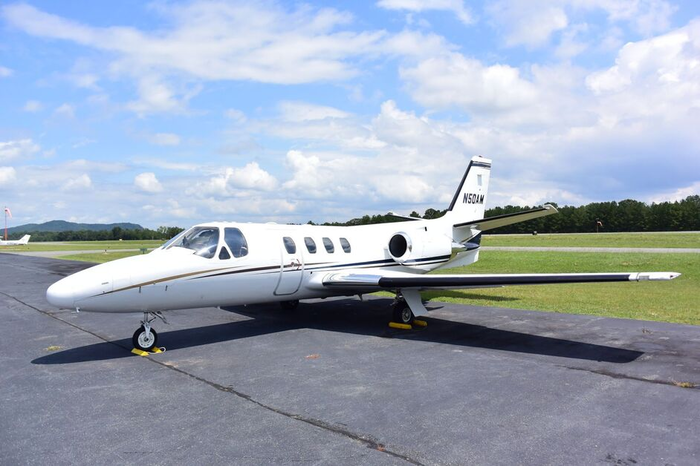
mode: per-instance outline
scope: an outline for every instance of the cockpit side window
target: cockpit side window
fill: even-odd
[[[238,258],[248,255],[248,247],[246,239],[242,232],[237,228],[225,228],[225,232],[224,237],[226,243],[230,249],[233,257]]]
[[[316,244],[312,237],[306,237],[304,238],[305,244],[307,249],[310,254],[314,254],[318,251],[317,250]]]
[[[296,247],[295,243],[292,238],[288,237],[284,237],[283,240],[284,245],[286,250],[289,254],[295,254],[296,252]]]
[[[161,249],[166,249],[172,245],[175,242],[179,241],[182,236],[188,232],[185,230],[183,230],[175,236],[169,240],[161,246]]]
[[[176,238],[167,248],[178,247],[193,250],[194,254],[206,258],[213,258],[218,247],[219,237],[219,228],[215,227],[194,227],[187,231],[181,236]]]
[[[231,258],[231,256],[228,250],[225,246],[223,246],[220,251],[219,256],[219,260],[227,260]]]
[[[327,237],[323,237],[322,239],[324,246],[328,253],[334,253],[334,247],[333,243],[331,239]]]

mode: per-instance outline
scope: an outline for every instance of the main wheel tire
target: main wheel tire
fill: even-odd
[[[415,317],[409,306],[405,303],[399,303],[394,306],[393,313],[393,318],[394,322],[405,324],[412,324]]]
[[[299,300],[291,300],[289,301],[284,301],[280,302],[280,306],[285,310],[294,310],[298,308],[299,304]]]
[[[153,349],[156,345],[158,336],[156,331],[152,328],[150,330],[150,334],[147,334],[144,326],[141,326],[134,334],[132,338],[132,343],[134,347],[143,351],[149,351]]]

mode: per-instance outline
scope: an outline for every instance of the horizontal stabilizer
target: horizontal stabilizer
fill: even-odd
[[[421,218],[419,217],[406,216],[398,214],[394,212],[388,212],[387,215],[396,218],[409,221],[421,220]]]
[[[453,225],[455,228],[468,227],[483,231],[530,220],[557,213],[559,212],[554,206],[547,204],[540,208],[530,210],[522,212],[501,215],[462,223]]]

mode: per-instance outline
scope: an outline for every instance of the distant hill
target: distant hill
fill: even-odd
[[[84,230],[95,231],[110,231],[115,227],[119,227],[124,230],[143,230],[143,227],[137,224],[129,223],[95,224],[76,223],[59,220],[54,220],[40,224],[27,224],[14,227],[8,229],[8,234],[16,233],[47,232],[78,231]]]

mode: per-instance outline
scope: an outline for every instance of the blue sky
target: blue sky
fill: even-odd
[[[1,3],[0,13],[0,202],[13,210],[15,224],[61,219],[85,222],[133,221],[146,226],[187,225],[212,220],[300,222],[342,220],[367,213],[423,211],[426,207],[445,208],[471,156],[481,154],[494,160],[488,205],[574,204],[631,198],[652,202],[681,199],[700,190],[700,3],[663,0],[525,0],[482,2],[451,0],[381,0],[377,2],[118,2],[117,6],[85,1]]]

